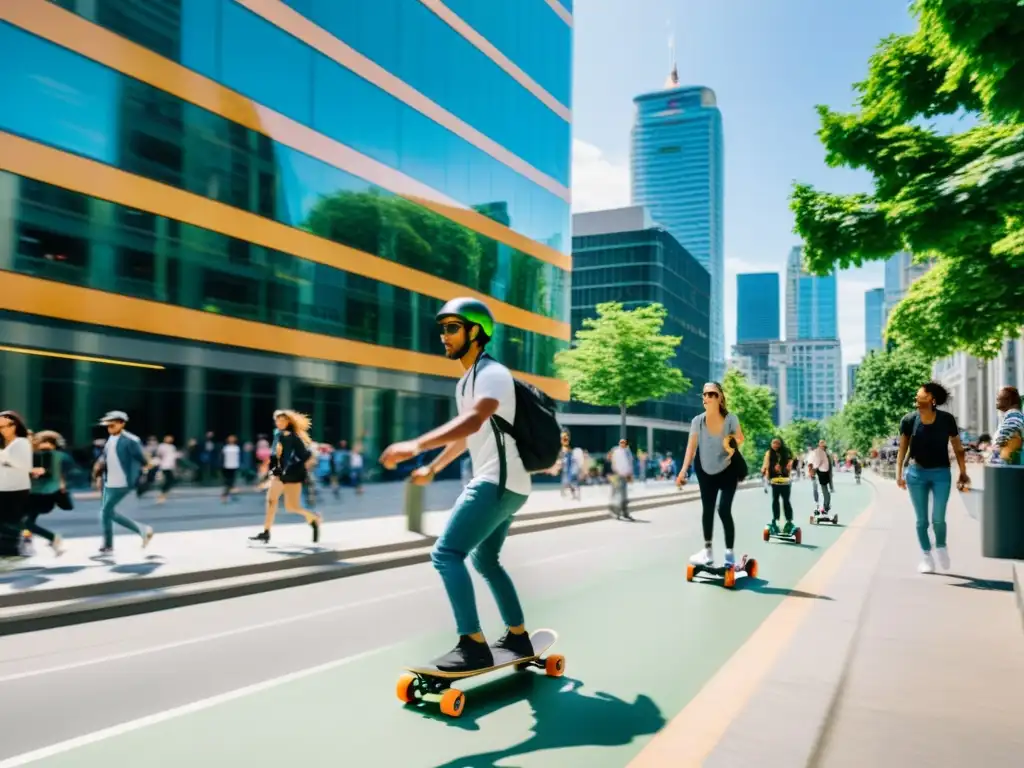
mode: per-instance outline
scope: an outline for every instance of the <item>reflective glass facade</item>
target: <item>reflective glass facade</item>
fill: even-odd
[[[865,292],[865,339],[866,351],[879,350],[883,349],[883,339],[885,296],[884,288],[877,288]]]
[[[780,286],[778,273],[752,273],[737,275],[737,344],[753,342],[778,340],[780,336]]]
[[[617,300],[629,309],[657,302],[665,306],[668,313],[662,333],[683,336],[674,363],[692,383],[690,391],[635,406],[628,411],[631,415],[686,423],[702,409],[700,388],[709,377],[709,306],[710,278],[707,271],[665,230],[656,228],[647,230],[575,237],[573,254],[572,319],[573,332],[582,327],[584,317],[596,317],[596,304]],[[616,409],[601,408],[572,402],[569,408],[573,413],[617,413]]]
[[[516,309],[494,336],[492,353],[513,369],[565,389],[554,377],[552,357],[569,343],[548,328],[570,319],[567,270],[539,256],[541,246],[568,254],[568,202],[541,184],[395,95],[408,85],[541,173],[567,183],[570,124],[419,2],[293,1],[288,5],[401,80],[387,92],[267,19],[230,0],[154,0],[147,2],[58,0],[31,4],[32,22],[0,22],[0,133],[43,147],[13,173],[0,157],[0,269],[70,290],[97,291],[148,302],[160,318],[163,306],[195,310],[323,338],[325,346],[343,340],[411,354],[440,355],[433,313],[442,301],[406,278],[404,287],[344,270],[293,247],[288,253],[228,233],[252,215],[345,250],[346,258],[375,257],[453,284],[455,293],[480,292]],[[252,439],[261,409],[291,404],[320,414],[321,439],[361,439],[373,448],[410,434],[446,415],[454,378],[373,368],[371,358],[290,359],[288,348],[242,352],[237,366],[154,360],[163,372],[3,353],[4,407],[21,407],[36,429],[42,416],[74,439],[86,438],[97,409],[120,407],[146,415],[136,430],[199,438],[207,428]],[[516,16],[483,0],[464,1],[450,8],[569,108],[571,27],[542,0],[529,0]],[[39,315],[8,314],[27,349],[81,354],[81,334],[91,334],[89,355],[122,358],[126,326],[95,325],[86,318],[95,293],[81,294],[82,319],[42,308]],[[186,221],[146,199],[133,208],[109,188],[132,179],[155,183],[219,207],[208,222]],[[191,70],[247,98],[253,120],[244,125],[213,97],[200,106],[161,88],[159,77],[194,77]],[[87,158],[113,169],[95,183],[80,177],[62,187],[61,156]],[[252,126],[269,109],[307,127],[278,142]],[[135,352],[191,344],[188,329],[169,327],[158,336],[141,336]],[[132,54],[99,61],[102,36],[112,33],[162,58]],[[235,392],[266,399],[253,409],[205,400]],[[295,362],[273,376],[275,388],[259,378],[269,356]],[[531,28],[554,49],[544,58],[527,45]],[[395,189],[396,178],[431,189],[422,199]],[[114,387],[103,377],[133,371]],[[147,393],[167,399],[167,408],[155,405]],[[394,178],[376,169],[387,167],[404,175]],[[472,213],[461,216],[445,199]],[[340,371],[325,384],[323,371]],[[141,375],[141,393],[129,395]]]
[[[838,340],[837,278],[835,274],[820,277],[808,274],[804,271],[802,261],[802,248],[794,247],[791,251],[787,268],[787,299],[786,332],[787,341],[818,339]]]
[[[711,353],[713,377],[718,378],[724,373],[725,355],[724,312],[724,169],[722,119],[713,90],[701,87],[684,87],[645,94],[635,98],[636,111],[632,133],[631,168],[632,204],[645,206],[657,224],[666,228],[711,275]]]

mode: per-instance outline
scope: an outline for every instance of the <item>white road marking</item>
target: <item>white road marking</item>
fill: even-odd
[[[134,731],[207,709],[307,677],[341,667],[397,647],[397,643],[348,656],[320,665],[284,675],[228,692],[203,699],[184,705],[77,737],[0,761],[0,768],[15,768]]]
[[[381,596],[274,620],[178,641],[60,665],[18,673],[0,677],[0,684],[12,681],[102,664],[175,649],[261,630],[366,606],[388,600],[431,591],[436,587],[432,585],[388,594]]]

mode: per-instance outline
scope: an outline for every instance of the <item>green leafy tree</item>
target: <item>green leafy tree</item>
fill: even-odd
[[[681,371],[671,365],[682,337],[660,334],[667,313],[663,305],[657,303],[626,311],[618,301],[596,305],[597,317],[584,319],[582,328],[577,331],[572,347],[556,354],[554,360],[559,376],[569,382],[573,399],[595,406],[614,406],[619,408],[621,420],[620,437],[626,438],[626,416],[628,408],[642,402],[678,392],[685,392],[691,384]]]
[[[830,449],[842,456],[853,447],[846,418],[845,409],[825,420],[821,424],[821,432]]]
[[[736,414],[746,439],[741,451],[752,472],[758,471],[775,431],[775,426],[772,419],[772,410],[775,404],[775,395],[768,387],[751,384],[739,370],[729,368],[722,383],[726,396],[728,409]]]
[[[872,352],[865,357],[858,370],[855,395],[844,409],[842,417],[850,447],[862,452],[869,450],[875,441],[892,436],[896,433],[900,419],[914,407],[917,390],[930,378],[931,370],[926,358],[914,350],[902,347],[893,350]]]
[[[821,137],[829,166],[865,169],[875,178],[872,194],[832,194],[796,183],[791,200],[797,231],[805,241],[805,265],[819,276],[905,251],[935,265],[915,283],[888,319],[886,338],[915,348],[930,361],[963,349],[982,357],[994,356],[1006,336],[1017,334],[1024,321],[1024,11],[1019,0],[914,0],[911,7],[919,25],[913,34],[885,37],[870,60],[867,79],[856,84],[857,110],[846,115],[818,105]],[[970,127],[951,133],[927,122],[937,117],[967,116]]]
[[[813,420],[797,419],[781,429],[781,435],[786,444],[795,455],[801,455],[809,446],[815,447],[822,436],[822,431],[820,422]]]

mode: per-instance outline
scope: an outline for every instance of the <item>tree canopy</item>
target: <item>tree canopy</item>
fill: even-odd
[[[820,422],[806,419],[797,419],[780,429],[782,438],[786,444],[795,455],[800,455],[809,447],[815,447],[823,435]]]
[[[885,37],[869,61],[867,79],[856,84],[856,111],[844,114],[819,105],[820,134],[829,166],[865,169],[875,178],[872,194],[832,194],[798,182],[790,198],[808,269],[819,276],[909,250],[917,260],[934,260],[934,267],[914,284],[890,317],[885,336],[934,360],[962,349],[985,358],[995,355],[1007,335],[1016,335],[1024,323],[1024,9],[1019,0],[915,0],[911,8],[919,24],[914,34]],[[957,132],[943,131],[929,120],[959,118],[971,126]]]
[[[555,363],[558,375],[570,384],[572,398],[591,405],[619,407],[621,416],[621,436],[626,435],[626,410],[636,404],[677,392],[685,392],[692,383],[671,364],[682,337],[660,334],[667,313],[663,305],[657,303],[626,311],[619,301],[596,305],[597,318],[584,318],[582,328],[577,331],[572,347],[555,355]]]

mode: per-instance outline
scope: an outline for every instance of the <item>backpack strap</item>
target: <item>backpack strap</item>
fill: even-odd
[[[507,479],[507,465],[506,448],[503,430],[500,429],[495,417],[492,416],[489,421],[495,439],[499,462],[499,474],[498,499],[502,497],[506,487]],[[472,379],[472,391],[475,396],[475,384],[479,366],[486,360],[494,360],[485,352],[481,352],[462,384],[462,395],[465,395],[466,384]]]

